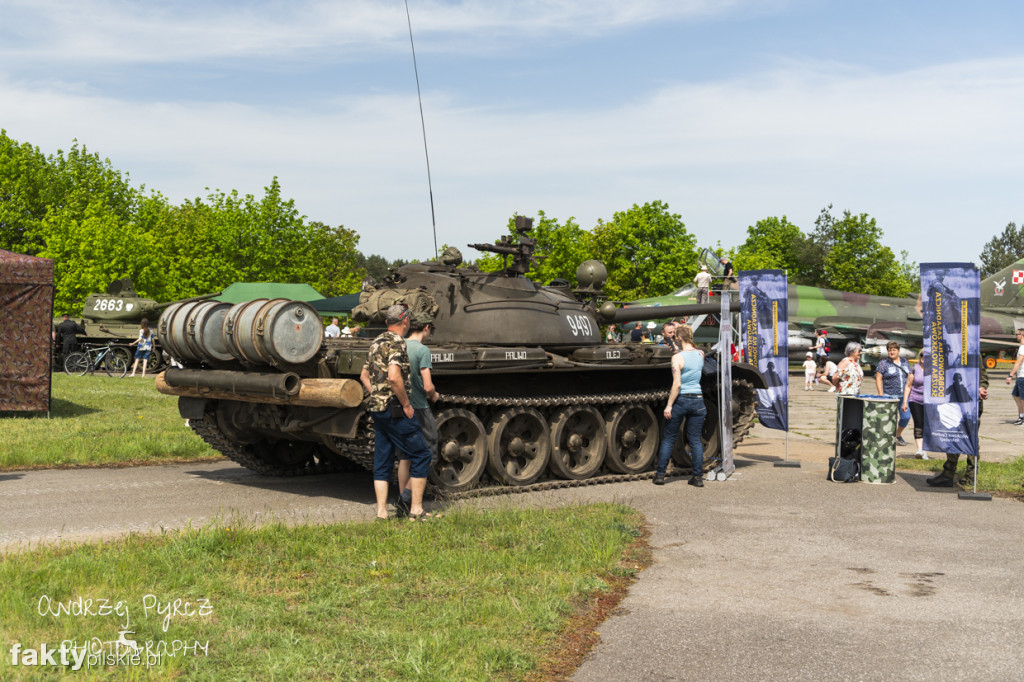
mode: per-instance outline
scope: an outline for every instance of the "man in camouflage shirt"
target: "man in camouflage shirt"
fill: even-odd
[[[388,488],[395,460],[396,448],[407,455],[411,466],[410,486],[412,493],[410,516],[415,519],[430,518],[424,512],[422,504],[431,458],[431,454],[414,415],[414,410],[409,398],[411,390],[410,377],[410,365],[404,338],[410,327],[410,312],[402,305],[392,305],[386,312],[387,331],[378,336],[371,345],[367,359],[360,376],[361,382],[369,394],[366,405],[375,425],[375,446],[373,476],[378,518],[386,520]]]

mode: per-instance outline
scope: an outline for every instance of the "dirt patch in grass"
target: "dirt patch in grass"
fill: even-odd
[[[601,576],[608,585],[608,589],[594,593],[587,599],[578,604],[569,620],[543,656],[536,670],[524,678],[530,682],[550,682],[568,680],[576,671],[600,640],[597,628],[614,613],[641,572],[653,563],[652,549],[649,543],[650,530],[646,523],[640,530],[640,534],[625,551],[616,571],[607,573]]]

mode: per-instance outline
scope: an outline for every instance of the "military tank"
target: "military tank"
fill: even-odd
[[[440,261],[410,264],[394,269],[383,283],[366,282],[353,318],[366,324],[359,338],[324,338],[319,314],[308,304],[284,299],[263,299],[234,305],[211,301],[174,304],[160,318],[158,336],[184,367],[170,369],[156,378],[158,391],[179,396],[179,410],[200,437],[232,460],[262,474],[280,476],[340,470],[348,465],[372,468],[374,427],[363,406],[363,390],[358,380],[371,340],[384,329],[383,314],[395,302],[433,317],[435,330],[429,339],[435,384],[442,397],[435,406],[440,460],[430,473],[430,482],[446,492],[462,492],[481,485],[527,486],[543,480],[582,481],[596,477],[646,475],[654,466],[663,424],[661,413],[670,385],[670,348],[652,345],[604,344],[598,307],[607,273],[600,261],[586,261],[577,270],[577,289],[559,279],[544,287],[527,278],[535,247],[529,219],[517,220],[518,240],[507,234],[498,243],[469,245],[477,249],[505,255],[506,268],[494,274],[463,266],[461,255],[451,248]],[[741,441],[753,424],[757,388],[766,386],[755,367],[737,363],[732,367],[734,443]],[[717,373],[707,371],[702,386],[709,408],[704,428],[705,461],[712,465],[720,450]],[[681,438],[673,459],[679,469],[690,467],[689,455]],[[604,319],[645,312],[604,307]]]
[[[140,296],[136,291],[131,278],[124,278],[113,281],[104,292],[91,294],[85,299],[81,318],[75,321],[87,332],[78,338],[79,344],[105,344],[112,341],[116,344],[114,350],[130,361],[132,350],[127,345],[137,339],[142,318],[147,318],[154,331],[162,311],[178,301],[160,304],[155,300]],[[158,337],[147,369],[159,370],[166,362]],[[189,301],[204,300],[217,296],[220,292],[185,300]]]

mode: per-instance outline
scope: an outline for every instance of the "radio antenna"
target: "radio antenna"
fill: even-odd
[[[424,144],[424,148],[428,181],[428,188],[430,199],[431,214],[433,231],[433,239],[435,258],[438,256],[438,249],[436,227],[436,221],[430,169],[424,116],[416,56],[408,0],[405,0],[405,4],[412,54],[421,121],[421,126]]]

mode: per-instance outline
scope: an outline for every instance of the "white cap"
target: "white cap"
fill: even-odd
[[[708,269],[707,265],[701,265],[701,268],[699,269],[706,271]]]
[[[647,326],[648,329],[652,329],[656,328],[656,324],[653,322],[649,322]]]

